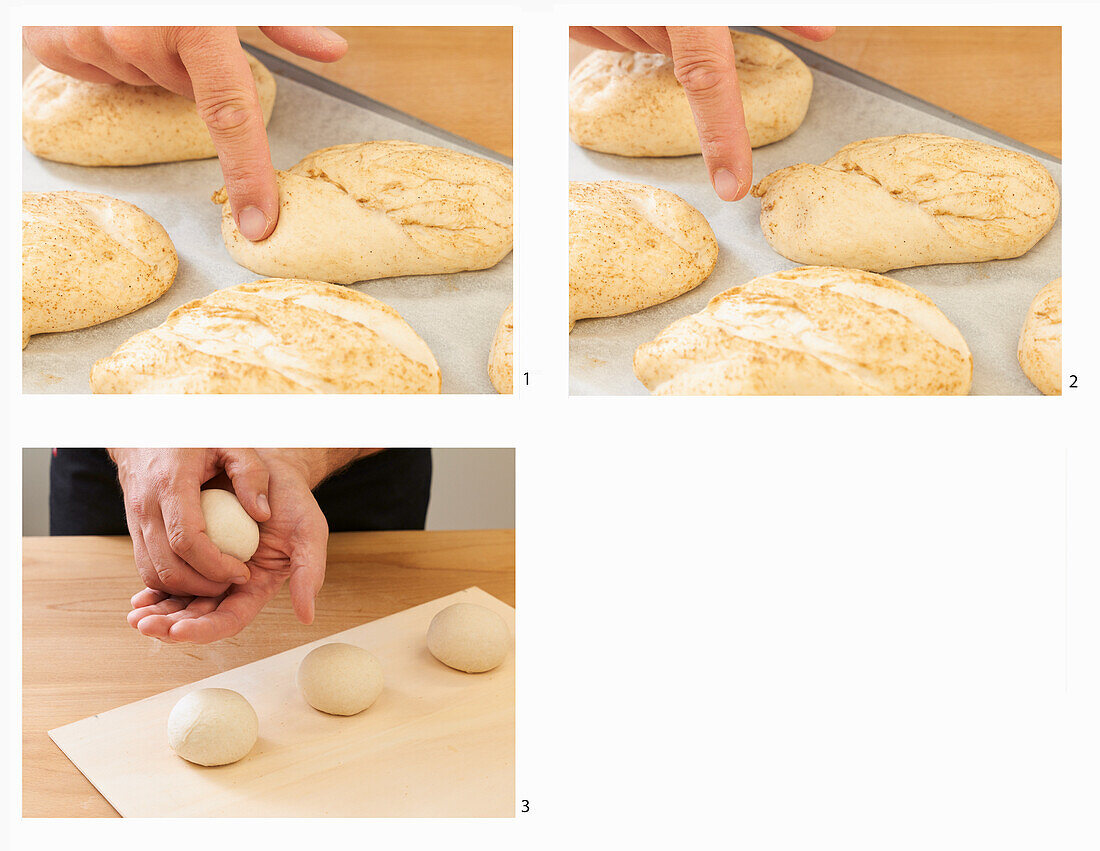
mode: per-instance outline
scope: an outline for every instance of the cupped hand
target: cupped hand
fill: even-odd
[[[664,54],[672,57],[676,77],[685,90],[699,135],[702,153],[715,192],[725,201],[735,201],[746,196],[752,184],[752,158],[736,70],[734,50],[728,27],[570,27],[570,37],[579,42],[602,49]],[[836,27],[785,27],[790,31],[816,41],[828,39]]]
[[[268,470],[253,449],[111,449],[110,454],[117,466],[138,574],[148,588],[169,594],[220,595],[232,584],[247,582],[250,572],[244,563],[219,551],[205,533],[205,523],[200,504],[200,487],[222,473],[249,515],[260,524],[270,518]]]
[[[207,594],[171,594],[148,588],[133,596],[127,622],[142,634],[168,642],[209,643],[233,636],[246,627],[278,592],[288,579],[294,612],[302,623],[310,624],[314,616],[314,600],[324,580],[328,531],[327,523],[311,491],[319,479],[293,450],[261,450],[255,452],[271,475],[268,491],[270,518],[261,523],[258,549],[248,564],[249,579],[222,592]]]
[[[230,203],[241,234],[253,241],[264,239],[273,231],[278,220],[279,196],[259,99],[247,58],[234,27],[25,27],[23,33],[25,46],[45,65],[67,75],[92,82],[123,83],[138,86],[157,85],[195,101],[219,157]],[[260,27],[270,40],[301,57],[327,62],[338,60],[348,50],[346,40],[324,27]]]

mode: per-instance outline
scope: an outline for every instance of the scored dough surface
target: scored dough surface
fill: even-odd
[[[1062,279],[1058,278],[1042,288],[1032,301],[1021,334],[1018,347],[1018,358],[1021,368],[1030,381],[1045,395],[1062,395]]]
[[[513,305],[510,304],[502,316],[492,343],[488,367],[488,372],[491,382],[498,393],[503,394],[511,394],[513,390]]]

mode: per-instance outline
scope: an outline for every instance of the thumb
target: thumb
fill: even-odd
[[[327,529],[322,529],[317,533],[297,540],[291,554],[291,572],[289,582],[289,587],[293,608],[299,621],[307,625],[312,624],[315,613],[315,599],[324,581],[326,567]]]
[[[271,160],[262,111],[252,72],[234,29],[229,27],[196,27],[183,30],[176,50],[190,78],[199,114],[206,124],[222,167],[226,191],[239,232],[248,240],[259,241],[270,235],[277,223],[279,210],[279,190]]]
[[[231,450],[219,450],[219,460],[231,482],[233,490],[250,516],[258,523],[262,523],[270,519],[271,513],[268,497],[269,483],[269,471],[255,450],[247,449]]]

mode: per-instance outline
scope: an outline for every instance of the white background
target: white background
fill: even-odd
[[[649,848],[820,849],[1097,849],[1100,794],[1100,558],[1097,550],[1096,339],[1088,321],[1100,312],[1091,255],[1096,236],[1095,14],[1088,5],[837,5],[830,8],[751,4],[715,7],[523,7],[310,7],[309,23],[517,24],[517,377],[529,371],[532,384],[515,398],[320,398],[305,404],[265,399],[22,399],[13,286],[8,335],[10,590],[5,803],[15,847],[261,847]],[[498,822],[161,823],[19,820],[19,446],[75,443],[362,444],[365,422],[378,445],[517,446],[518,716],[517,790],[532,812]],[[1065,398],[767,399],[571,399],[566,396],[565,118],[566,24],[678,23],[1063,24],[1065,71],[1065,368],[1082,379]],[[15,281],[18,139],[9,137],[9,269]],[[18,115],[18,53],[13,36],[8,75],[9,115]],[[289,6],[285,15],[263,12],[271,23],[304,22]],[[242,23],[257,16],[221,6]]]

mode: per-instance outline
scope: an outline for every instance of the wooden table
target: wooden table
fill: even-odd
[[[1052,155],[1061,156],[1061,29],[1057,27],[841,27],[832,38],[819,44],[797,37],[779,27],[764,27],[770,31],[940,107]],[[571,67],[591,49],[571,42],[570,57]]]
[[[130,596],[140,589],[128,537],[23,538],[23,816],[28,817],[118,816],[114,810],[46,735],[49,729],[242,665],[474,585],[514,606],[514,533],[511,529],[482,531],[342,533],[330,536],[326,582],[318,598],[315,624],[307,627],[295,621],[286,587],[242,634],[212,645],[167,645],[141,636],[125,622]]]

